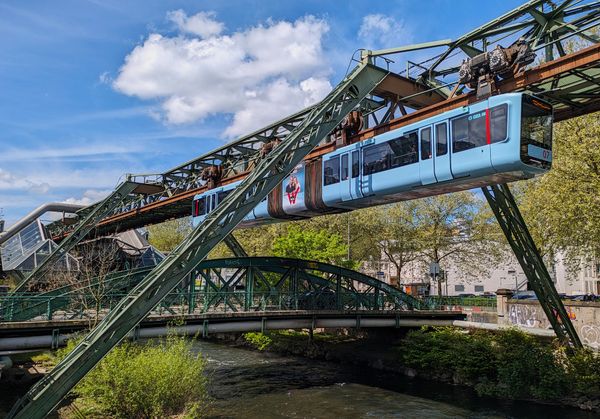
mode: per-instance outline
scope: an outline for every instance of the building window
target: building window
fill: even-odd
[[[484,292],[484,286],[482,285],[475,285],[474,287],[474,291],[477,292]]]
[[[455,285],[454,288],[455,288],[455,292],[464,292],[465,289],[464,285]]]

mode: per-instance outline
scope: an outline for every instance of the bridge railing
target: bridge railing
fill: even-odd
[[[352,292],[344,290],[338,294],[329,290],[302,292],[249,292],[242,290],[228,292],[183,289],[177,292],[170,293],[149,315],[185,315],[211,313],[300,310],[335,310],[339,311],[396,310],[404,308],[403,302],[393,296],[377,292]],[[108,295],[96,296],[86,293],[70,293],[61,295],[21,295],[8,297],[4,296],[0,297],[0,322],[66,320],[81,319],[97,320],[102,318],[126,295],[121,293],[112,293]]]

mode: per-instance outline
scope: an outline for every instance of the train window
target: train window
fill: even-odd
[[[365,148],[363,154],[363,174],[367,175],[418,162],[418,137],[417,132],[412,132],[401,137],[376,145]]]
[[[417,132],[411,132],[399,138],[389,141],[392,150],[394,155],[392,159],[391,166],[393,168],[402,166],[418,162],[418,137]]]
[[[218,193],[218,203],[220,204],[229,194],[229,193],[233,191],[233,189],[228,190],[219,192]]]
[[[390,169],[388,156],[390,153],[388,143],[383,143],[381,144],[375,145],[365,148],[363,152],[363,175],[368,175]]]
[[[453,151],[454,153],[482,146],[487,144],[485,111],[484,111],[454,119],[452,122],[452,131]]]
[[[211,212],[215,210],[216,206],[216,194],[212,194],[209,199],[210,199],[210,205],[209,212]]]
[[[420,134],[421,146],[421,160],[426,160],[432,158],[431,135],[431,128],[428,128],[421,130]]]
[[[507,137],[507,104],[502,105],[491,108],[490,113],[490,131],[491,143],[494,143],[504,141]]]
[[[339,156],[336,156],[326,161],[324,165],[324,184],[325,186],[337,183],[340,181],[339,172],[340,167]]]
[[[197,199],[195,202],[195,212],[194,216],[198,216],[205,215],[206,213],[206,201],[205,197],[204,197]]]
[[[360,169],[359,162],[359,152],[357,151],[353,151],[352,154],[352,178],[355,178],[359,176]]]
[[[538,99],[528,95],[522,95],[522,102],[521,127],[521,145],[525,145],[532,144],[550,150],[552,149],[552,124],[553,120],[552,113],[552,107],[548,104]]]
[[[341,180],[343,181],[348,179],[349,175],[349,157],[347,153],[341,156]]]
[[[447,123],[443,123],[436,125],[436,156],[444,156],[447,152]]]

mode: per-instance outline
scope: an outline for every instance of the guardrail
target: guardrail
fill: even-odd
[[[396,310],[400,308],[397,299],[392,296],[376,292],[365,293],[342,291],[339,296],[332,292],[303,292],[299,293],[283,292],[278,293],[268,292],[255,292],[250,296],[244,290],[229,292],[191,291],[169,293],[162,302],[149,315],[176,314],[186,315],[219,312],[237,312],[299,310],[328,310],[351,311],[378,310]],[[97,320],[104,317],[126,294],[113,294],[95,297],[88,294],[69,293],[61,295],[47,296],[25,295],[0,297],[0,322],[86,319]]]

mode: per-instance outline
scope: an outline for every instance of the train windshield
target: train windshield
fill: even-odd
[[[526,145],[531,144],[549,150],[552,148],[552,124],[553,120],[552,113],[552,108],[549,104],[531,96],[523,95],[522,100],[521,131],[521,144]]]

